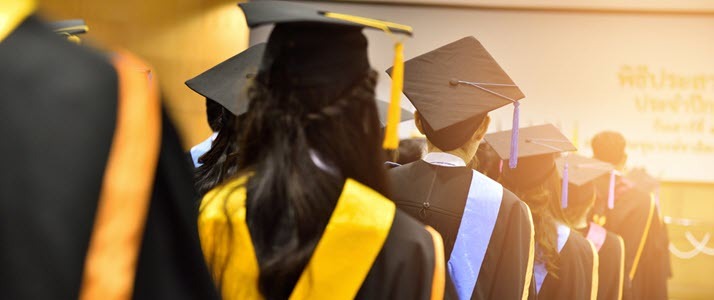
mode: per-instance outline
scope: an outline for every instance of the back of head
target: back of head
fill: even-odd
[[[238,169],[237,161],[238,149],[238,141],[243,129],[244,115],[236,116],[226,109],[219,105],[220,109],[217,122],[219,128],[218,133],[209,150],[198,159],[202,165],[194,169],[194,184],[196,189],[201,196],[222,183],[227,179],[235,175]]]
[[[611,131],[603,131],[594,136],[591,142],[594,158],[606,162],[617,165],[623,162],[625,158],[625,153],[626,141],[623,135],[617,132]]]
[[[214,133],[220,131],[223,125],[224,114],[231,113],[225,108],[217,102],[207,97],[205,101],[206,105],[206,115],[209,126]]]
[[[397,163],[401,165],[407,164],[418,160],[422,158],[424,152],[426,147],[426,140],[423,138],[411,138],[400,141],[398,151],[399,151]]]
[[[562,181],[552,159],[552,155],[546,155],[550,157],[539,156],[522,159],[516,169],[504,168],[504,173],[501,181],[503,186],[514,193],[531,208],[535,230],[535,238],[537,249],[536,260],[545,264],[548,271],[555,274],[558,262],[557,239],[557,222],[566,222],[560,205]],[[538,174],[532,174],[531,170],[538,170]]]
[[[497,153],[493,149],[488,143],[482,142],[479,146],[472,164],[477,171],[489,177],[494,180],[498,181],[500,176],[501,170],[501,160]]]
[[[327,27],[306,23],[287,26],[277,25],[271,34],[261,68],[248,90],[250,104],[239,145],[239,175],[253,174],[247,184],[247,221],[260,266],[259,289],[266,298],[287,298],[307,263],[332,213],[346,179],[351,178],[383,194],[387,193],[379,120],[375,102],[375,89],[377,74],[369,66],[366,55],[366,39],[359,28],[347,26],[335,26]],[[341,57],[345,60],[341,65],[323,65],[328,56],[333,63]],[[361,142],[357,148],[353,141]]]
[[[572,184],[568,184],[568,206],[562,210],[566,219],[571,225],[575,226],[583,217],[587,215],[594,204],[596,199],[596,191],[594,183],[593,182],[580,186]]]

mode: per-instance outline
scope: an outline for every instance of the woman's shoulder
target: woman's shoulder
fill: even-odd
[[[565,246],[561,252],[565,252],[567,250],[567,254],[574,254],[580,256],[588,257],[592,257],[594,253],[593,251],[594,247],[583,235],[573,230],[572,229]]]
[[[215,187],[203,196],[200,205],[199,211],[201,212],[199,215],[199,220],[221,218],[225,218],[225,209],[233,210],[244,206],[246,196],[245,187],[247,176],[241,176],[229,180]]]
[[[587,272],[592,269],[598,258],[595,248],[592,243],[579,233],[572,230],[570,235],[560,254],[561,265],[565,266],[569,266],[572,268],[582,268]]]

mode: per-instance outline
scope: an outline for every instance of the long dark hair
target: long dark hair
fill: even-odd
[[[557,278],[557,274],[559,258],[557,247],[557,233],[556,222],[562,222],[567,224],[564,215],[560,206],[561,192],[561,186],[562,182],[559,174],[554,167],[553,169],[541,183],[535,186],[523,189],[520,188],[516,185],[510,185],[504,180],[504,186],[513,192],[530,207],[532,213],[535,232],[535,240],[537,247],[536,260],[545,264],[547,271]]]
[[[285,88],[271,80],[272,76],[285,76],[268,72],[258,73],[249,89],[250,106],[240,138],[236,177],[251,175],[246,185],[247,193],[247,222],[260,267],[259,290],[266,299],[281,299],[288,298],[322,234],[331,215],[346,179],[351,178],[387,196],[387,184],[383,163],[385,159],[381,146],[380,128],[374,93],[377,76],[375,70],[369,70],[344,91],[336,91],[331,87],[308,88]],[[211,265],[220,283],[226,284],[222,274],[225,265]],[[215,261],[225,264],[229,259],[224,257]],[[230,245],[230,241],[220,243]]]
[[[194,170],[194,184],[197,191],[202,196],[215,187],[222,183],[226,179],[234,175],[237,171],[238,139],[242,125],[243,116],[236,116],[226,109],[221,106],[213,111],[215,118],[210,123],[212,129],[219,133],[213,142],[211,148],[197,160],[203,164]]]

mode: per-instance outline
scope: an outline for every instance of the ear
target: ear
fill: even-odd
[[[415,111],[414,114],[414,119],[415,125],[419,132],[423,135],[425,135],[424,131],[420,114],[419,115],[418,111]]]

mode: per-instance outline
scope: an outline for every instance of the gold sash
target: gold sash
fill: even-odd
[[[352,179],[347,179],[329,222],[306,268],[301,275],[289,299],[351,299],[355,297],[381,249],[390,230],[395,213],[395,205],[378,193]],[[246,193],[244,186],[247,177],[242,177],[208,193],[203,199],[199,221],[199,233],[203,250],[211,265],[225,265],[227,251],[234,249],[222,275],[224,279],[221,292],[228,299],[262,299],[258,289],[259,268],[248,228],[245,221],[246,211],[245,205]],[[233,228],[231,248],[216,240],[216,236],[227,234],[224,230],[228,221],[225,215],[226,210],[230,213]]]
[[[80,299],[132,299],[137,262],[150,203],[156,168],[159,156],[161,135],[161,107],[156,82],[148,79],[150,68],[141,60],[127,52],[119,52],[113,59],[119,82],[119,97],[117,105],[117,123],[105,171],[93,229],[85,260]]]
[[[30,15],[34,12],[36,5],[35,1],[31,0],[0,0],[0,42],[11,33]]]

